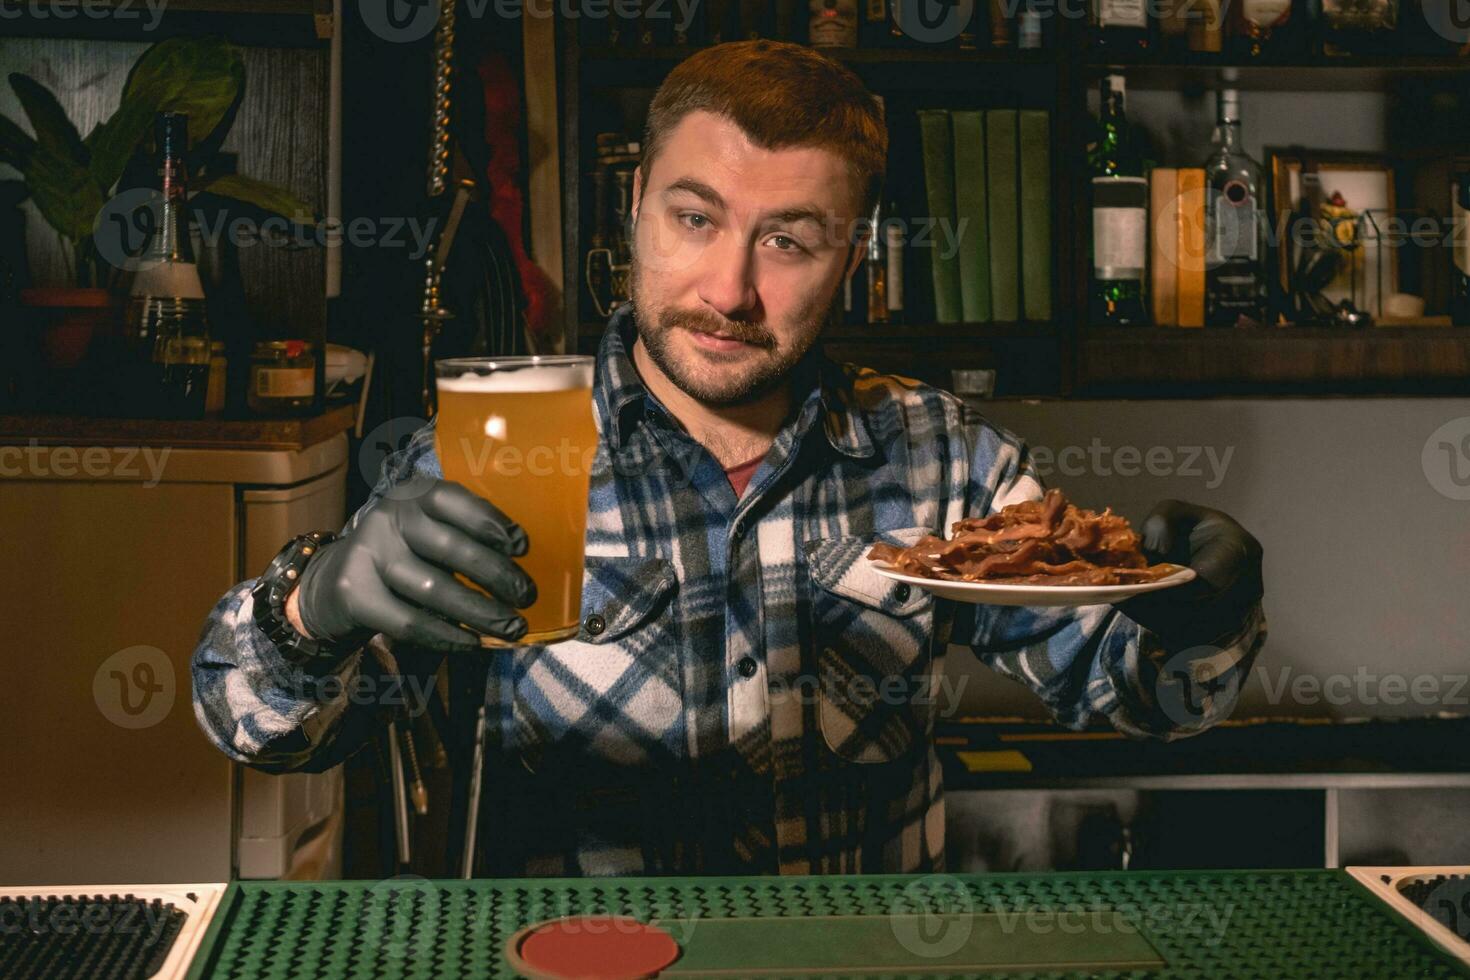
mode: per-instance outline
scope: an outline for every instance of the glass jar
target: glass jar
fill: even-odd
[[[210,416],[218,416],[223,412],[226,400],[227,374],[227,360],[224,340],[212,340],[209,345],[210,357],[205,403],[205,415]]]
[[[207,336],[189,336],[165,335],[159,337],[154,352],[154,364],[158,377],[159,415],[171,419],[198,419],[204,417],[206,409],[206,390],[209,373],[209,341]]]
[[[299,414],[310,410],[314,401],[316,372],[316,356],[313,344],[302,340],[258,341],[252,357],[247,403],[251,411],[267,415]]]

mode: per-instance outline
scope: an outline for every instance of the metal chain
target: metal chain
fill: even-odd
[[[430,197],[438,197],[445,192],[450,168],[450,139],[451,98],[453,75],[453,51],[455,36],[456,0],[439,0],[440,8],[436,31],[433,82],[433,101],[427,190]]]
[[[436,31],[432,85],[433,97],[428,166],[427,193],[430,199],[441,197],[447,188],[451,156],[451,119],[456,0],[438,0],[440,7]],[[431,353],[432,344],[442,321],[450,315],[440,304],[439,290],[442,270],[432,255],[425,259],[423,298],[419,314],[423,327],[423,366],[421,399],[425,418],[433,414],[436,400]]]

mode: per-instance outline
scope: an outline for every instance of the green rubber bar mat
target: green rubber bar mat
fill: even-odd
[[[1187,978],[1257,978],[1261,980],[1450,978],[1470,976],[1467,970],[1341,871],[1224,871],[895,876],[525,879],[442,881],[402,878],[376,882],[291,883],[249,882],[231,884],[193,962],[189,977],[232,979],[514,977],[505,959],[505,941],[523,927],[562,916],[619,914],[662,925],[684,947],[696,949],[700,918],[889,916],[919,958],[939,958],[971,913],[1003,920],[1011,932],[1064,943],[1080,929],[1136,930],[1164,963],[1158,968],[1027,972],[1005,971],[1006,977]],[[811,941],[821,944],[824,932],[817,928]]]

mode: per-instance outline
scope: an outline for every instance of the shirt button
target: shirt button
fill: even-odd
[[[606,628],[606,623],[603,617],[597,614],[593,614],[586,617],[584,621],[584,628],[589,635],[597,636],[603,633]]]
[[[737,670],[742,677],[749,678],[755,675],[758,669],[758,663],[752,658],[747,656],[742,658],[737,664]]]
[[[906,601],[910,598],[911,592],[911,587],[905,583],[900,583],[895,591],[895,597],[897,601],[901,603]]]

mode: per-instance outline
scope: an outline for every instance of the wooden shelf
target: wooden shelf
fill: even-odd
[[[1051,322],[1018,322],[1010,323],[978,322],[974,323],[874,324],[838,325],[829,329],[824,335],[826,342],[849,342],[910,344],[927,341],[968,340],[972,341],[1023,340],[1054,340],[1057,336],[1057,327]]]
[[[1313,56],[1271,63],[1243,62],[1237,59],[1203,56],[1187,58],[1142,57],[1107,60],[1090,57],[1083,62],[1084,72],[1090,80],[1120,68],[1125,71],[1130,89],[1197,90],[1218,88],[1222,69],[1236,69],[1233,87],[1244,90],[1287,92],[1328,91],[1382,91],[1400,80],[1421,80],[1427,77],[1470,79],[1470,59],[1404,56],[1399,58]]]
[[[48,415],[0,415],[0,445],[26,445],[129,446],[170,446],[178,448],[215,449],[303,450],[353,427],[356,419],[356,404],[331,404],[320,414],[306,417],[274,418],[167,420]]]
[[[0,0],[1,21],[7,36],[66,38],[96,40],[153,41],[172,36],[218,34],[238,44],[274,47],[314,47],[332,38],[335,27],[331,0],[167,0],[156,15],[140,0],[87,0],[86,5],[73,0]]]
[[[1470,328],[1378,327],[1351,330],[1299,327],[1254,330],[1158,328],[1090,328],[1080,333],[1077,390],[1083,395],[1125,395],[1131,397],[1175,397],[1208,394],[1343,394],[1370,392],[1406,394],[1457,394],[1470,392]]]
[[[910,344],[924,341],[1021,339],[1026,340],[1055,339],[1058,333],[1055,324],[1044,322],[993,323],[981,323],[865,324],[846,324],[831,326],[823,336],[826,342],[850,342]],[[585,322],[580,325],[579,336],[600,338],[606,324],[595,322]]]
[[[1055,64],[1058,53],[1050,50],[985,49],[967,50],[936,48],[907,48],[855,49],[829,48],[820,50],[828,56],[847,64],[860,65],[897,63],[906,64],[940,64],[945,65],[986,64],[1014,65],[1019,64]],[[702,49],[692,46],[617,47],[606,45],[590,45],[580,49],[580,59],[585,64],[611,61],[621,65],[638,62],[662,62],[675,63]]]

